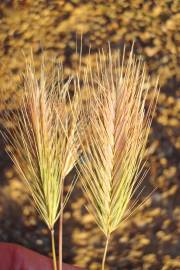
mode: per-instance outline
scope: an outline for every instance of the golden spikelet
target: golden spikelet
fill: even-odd
[[[54,269],[57,269],[56,265],[54,239],[54,225],[59,217],[64,206],[68,199],[75,182],[74,181],[64,201],[63,200],[63,186],[65,177],[73,167],[77,158],[76,150],[77,146],[75,139],[76,127],[76,123],[78,116],[78,111],[77,107],[78,101],[76,92],[72,101],[69,96],[69,87],[71,80],[70,78],[65,84],[62,80],[62,69],[54,67],[54,71],[49,75],[46,70],[43,59],[42,62],[39,81],[37,78],[33,62],[27,62],[24,80],[24,85],[25,93],[21,107],[17,110],[7,115],[6,119],[15,125],[13,129],[8,129],[4,136],[6,140],[11,146],[10,156],[13,161],[18,172],[25,181],[35,203],[36,208],[52,233],[52,242],[54,265]]]
[[[140,174],[144,165],[142,162],[151,122],[156,103],[157,95],[157,86],[152,92],[153,97],[147,106],[146,104],[149,88],[147,83],[148,79],[146,73],[144,64],[133,56],[133,49],[126,61],[125,49],[121,58],[120,51],[112,54],[110,47],[108,52],[100,51],[96,59],[96,66],[93,70],[91,63],[89,62],[84,72],[83,81],[85,90],[87,91],[89,96],[85,108],[82,113],[82,117],[87,120],[87,129],[86,136],[80,139],[82,154],[79,164],[83,189],[86,196],[89,202],[88,209],[93,215],[98,225],[105,235],[107,239],[102,266],[102,270],[104,267],[108,243],[111,233],[117,229],[121,222],[131,214],[137,206],[138,198],[130,208],[130,201],[135,192],[142,181]]]

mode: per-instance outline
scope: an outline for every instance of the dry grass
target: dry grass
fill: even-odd
[[[36,208],[51,231],[54,265],[54,269],[57,269],[54,241],[54,224],[60,216],[59,261],[59,269],[62,269],[62,217],[63,209],[68,199],[75,182],[74,181],[65,199],[63,197],[64,178],[75,165],[80,154],[79,164],[83,189],[89,202],[88,209],[93,215],[98,225],[107,238],[102,264],[104,270],[108,245],[111,234],[119,227],[120,223],[130,216],[138,208],[139,193],[131,206],[130,201],[141,184],[145,174],[142,174],[145,163],[143,159],[145,152],[145,148],[157,99],[157,86],[151,93],[151,99],[148,99],[149,85],[145,67],[141,60],[134,57],[133,48],[128,58],[124,49],[122,56],[118,50],[112,54],[110,47],[108,53],[101,51],[96,56],[96,67],[92,68],[90,61],[85,68],[83,78],[77,77],[77,83],[71,78],[64,82],[62,68],[55,69],[49,77],[43,61],[41,66],[40,79],[36,79],[36,72],[32,63],[27,63],[26,72],[24,79],[25,94],[21,108],[7,116],[8,121],[15,121],[16,125],[13,131],[7,129],[6,139],[11,145],[10,155],[19,173],[25,181],[34,200]],[[82,99],[80,83],[81,79],[89,97],[84,107],[81,107]],[[74,85],[74,96],[71,98],[69,89],[72,81]],[[81,122],[79,115],[81,111]]]
[[[102,51],[97,55],[96,62],[96,68],[92,70],[92,62],[88,64],[83,76],[84,87],[90,97],[81,116],[87,120],[87,125],[86,136],[80,137],[80,141],[82,152],[82,157],[79,163],[81,173],[81,177],[84,193],[89,202],[88,209],[93,215],[98,225],[107,238],[106,246],[102,265],[102,269],[104,269],[105,260],[108,243],[111,233],[117,229],[120,223],[130,215],[137,208],[139,194],[132,205],[130,207],[130,201],[140,185],[143,178],[141,174],[145,163],[142,163],[153,114],[155,108],[157,97],[157,87],[152,92],[152,99],[147,103],[147,99],[149,90],[148,85],[148,80],[144,65],[141,60],[136,59],[133,54],[133,48],[128,58],[125,52],[121,56],[119,51],[112,54],[110,48],[108,53]]]
[[[18,172],[25,182],[31,194],[38,212],[52,233],[52,241],[54,241],[54,225],[58,219],[69,197],[75,182],[73,182],[65,199],[63,199],[63,193],[64,177],[68,174],[75,164],[77,157],[75,136],[77,124],[76,123],[78,115],[77,101],[77,95],[74,94],[73,102],[70,98],[68,90],[72,79],[70,79],[64,84],[62,72],[63,73],[62,67],[54,68],[52,73],[49,75],[43,60],[42,62],[39,81],[37,78],[36,70],[34,68],[33,62],[27,62],[26,69],[24,76],[24,85],[25,93],[22,104],[19,110],[11,113],[5,116],[6,120],[15,123],[14,129],[8,129],[4,135],[6,140],[11,146],[9,154],[15,165]],[[54,242],[52,242],[54,261],[55,263],[55,255]],[[53,267],[56,269],[56,262]]]

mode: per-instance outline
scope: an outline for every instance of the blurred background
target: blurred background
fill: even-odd
[[[33,51],[35,64],[39,65],[43,50],[49,58],[55,57],[63,62],[66,75],[70,74],[77,66],[76,43],[80,45],[80,37],[83,33],[83,55],[82,62],[85,61],[90,44],[92,48],[92,56],[100,48],[105,46],[109,40],[113,49],[122,48],[125,43],[128,49],[135,40],[135,55],[142,55],[147,65],[148,72],[152,77],[152,87],[155,80],[159,75],[161,90],[148,144],[150,155],[148,159],[148,166],[150,170],[145,182],[147,188],[143,196],[154,188],[158,187],[149,200],[142,206],[140,210],[125,223],[113,234],[108,254],[107,264],[110,270],[126,269],[163,270],[180,269],[180,217],[179,162],[180,139],[179,134],[180,102],[179,98],[180,92],[178,81],[180,77],[178,70],[178,41],[180,41],[180,4],[179,0],[151,0],[147,1],[139,0],[99,0],[83,1],[79,0],[65,1],[1,0],[0,8],[0,112],[18,108],[22,94],[21,75],[25,65],[24,55],[28,56]],[[51,250],[48,230],[39,218],[36,212],[23,184],[16,173],[14,167],[5,151],[7,148],[1,136],[0,141],[0,241],[18,243],[46,255],[50,255]],[[104,237],[95,224],[92,217],[84,208],[85,202],[78,183],[73,193],[64,213],[63,257],[65,262],[77,264],[88,269],[99,269],[105,241]]]

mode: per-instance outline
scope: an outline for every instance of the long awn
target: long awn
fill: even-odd
[[[60,223],[62,223],[62,212],[71,192],[75,182],[73,182],[64,200],[63,197],[63,191],[64,179],[76,163],[77,156],[75,135],[77,126],[76,123],[78,117],[77,96],[75,93],[73,100],[70,98],[69,89],[71,78],[65,84],[62,77],[62,68],[59,67],[54,69],[50,76],[46,70],[43,59],[41,67],[39,81],[37,78],[33,62],[27,62],[26,69],[24,76],[24,97],[21,105],[19,109],[10,113],[4,117],[14,125],[13,129],[7,129],[4,137],[11,147],[9,154],[13,161],[18,172],[25,181],[34,201],[36,207],[42,218],[47,225],[51,233],[54,270],[58,269],[57,268],[54,235],[54,225],[60,216]],[[59,269],[62,270],[62,224],[60,226]]]
[[[152,97],[148,104],[149,84],[149,79],[146,73],[145,66],[141,60],[136,58],[133,54],[133,48],[128,58],[125,49],[121,57],[119,50],[112,54],[110,47],[107,53],[102,50],[97,54],[96,61],[96,66],[93,68],[90,60],[85,69],[83,76],[83,82],[84,88],[89,97],[82,112],[82,116],[86,121],[86,135],[82,138],[80,134],[79,137],[82,153],[79,163],[79,168],[81,175],[82,187],[89,203],[88,208],[94,217],[96,222],[106,237],[106,242],[102,264],[102,270],[104,270],[108,246],[111,234],[118,228],[121,222],[131,215],[138,205],[139,195],[130,207],[130,201],[142,182],[143,176],[140,176],[144,166],[143,157],[145,152],[145,148],[157,99],[157,84],[151,94]]]

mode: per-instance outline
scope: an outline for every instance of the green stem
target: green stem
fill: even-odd
[[[61,212],[59,220],[59,270],[62,270],[62,239],[63,223],[63,188],[61,192],[61,197],[60,206]]]
[[[108,247],[110,236],[108,235],[106,239],[105,250],[104,248],[104,253],[102,261],[102,270],[105,270],[105,262],[106,260]]]
[[[51,229],[51,238],[52,248],[53,262],[53,270],[57,270],[57,264],[56,257],[55,244],[54,233],[54,229]]]

